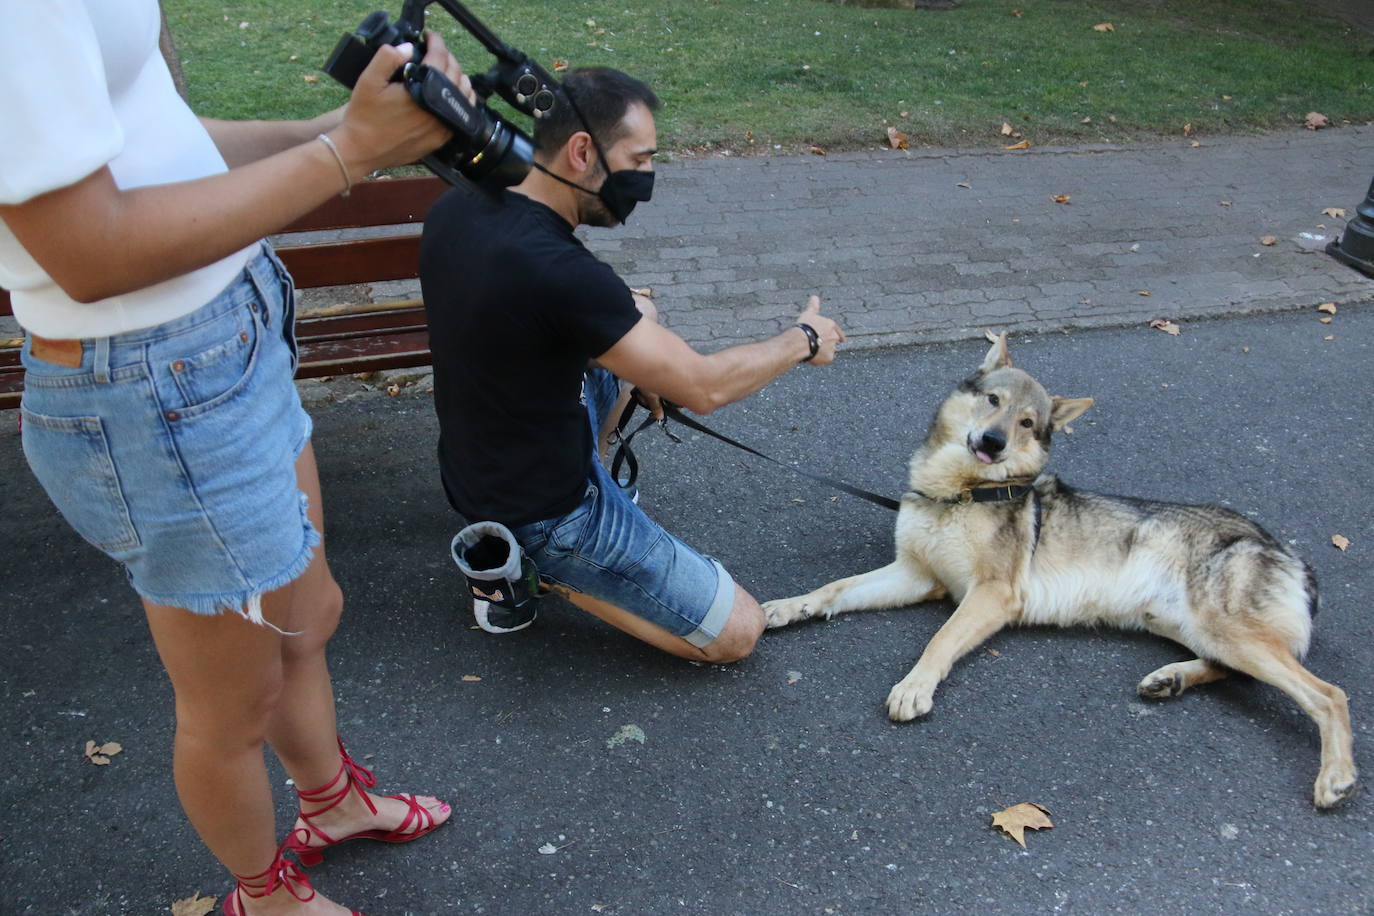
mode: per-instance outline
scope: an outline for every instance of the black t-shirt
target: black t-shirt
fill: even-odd
[[[437,201],[426,218],[421,249],[420,272],[435,373],[435,404],[440,425],[439,461],[445,489],[454,508],[470,521],[491,520],[512,526],[565,514],[581,501],[590,468],[593,440],[581,391],[588,362],[606,352],[641,318],[626,284],[583,246],[566,220],[547,207],[511,190],[488,194],[454,188]]]

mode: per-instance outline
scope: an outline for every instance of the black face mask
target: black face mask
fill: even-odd
[[[598,197],[618,222],[623,224],[639,202],[647,202],[651,200],[655,177],[655,173],[651,171],[629,170],[619,170],[610,173],[597,193]]]
[[[570,94],[565,91],[562,96],[568,100],[592,141],[601,161],[603,169],[608,171],[607,177],[599,190],[593,191],[555,174],[537,162],[533,163],[534,167],[560,182],[597,197],[619,224],[624,224],[638,203],[651,201],[655,175],[652,171],[630,170],[609,171],[609,163],[605,152]]]
[[[651,199],[655,176],[653,172],[634,170],[618,170],[609,174],[599,190],[594,191],[554,173],[536,161],[532,166],[553,179],[598,198],[618,223],[623,224],[640,200],[646,202]]]

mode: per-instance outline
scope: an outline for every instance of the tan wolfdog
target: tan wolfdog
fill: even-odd
[[[1045,472],[1052,435],[1093,405],[1092,399],[1051,397],[1029,374],[1012,366],[1004,334],[996,339],[980,368],[943,402],[925,440],[910,460],[910,490],[903,496],[896,526],[896,559],[885,567],[830,583],[808,594],[765,603],[769,627],[856,610],[898,607],[949,596],[958,607],[927,645],[915,667],[891,689],[886,706],[892,720],[908,721],[931,711],[934,692],[955,661],[1008,624],[1106,625],[1146,630],[1187,646],[1198,658],[1166,665],[1146,676],[1137,687],[1142,696],[1161,699],[1241,671],[1288,693],[1318,723],[1322,760],[1314,788],[1314,803],[1325,809],[1351,794],[1356,778],[1346,694],[1308,672],[1299,661],[1308,648],[1318,595],[1312,570],[1257,524],[1223,507],[1169,504],[1076,491]]]

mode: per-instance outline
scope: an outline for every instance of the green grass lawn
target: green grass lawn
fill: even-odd
[[[885,144],[889,124],[908,134],[912,145],[977,146],[1010,142],[999,133],[1005,121],[1035,144],[1121,141],[1170,135],[1244,133],[1301,125],[1306,112],[1319,111],[1336,123],[1374,121],[1374,39],[1318,14],[1300,0],[972,0],[949,12],[863,9],[812,0],[474,0],[467,6],[495,33],[552,69],[554,63],[615,66],[649,82],[663,99],[659,145],[679,153],[725,148],[737,151],[862,148]],[[303,116],[340,103],[345,92],[319,70],[335,41],[374,9],[400,10],[373,0],[164,1],[194,106],[202,114],[236,118]],[[436,5],[428,16],[469,70],[486,69],[491,57]]]

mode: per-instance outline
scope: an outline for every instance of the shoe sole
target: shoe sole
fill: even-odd
[[[473,599],[473,611],[478,627],[488,633],[500,635],[516,632],[529,627],[537,616],[537,612],[532,609],[529,619],[512,627],[503,627],[491,622],[489,616],[490,602],[479,599]]]

